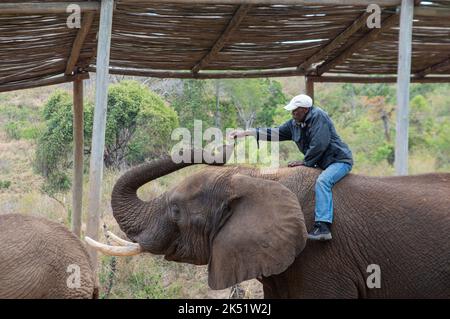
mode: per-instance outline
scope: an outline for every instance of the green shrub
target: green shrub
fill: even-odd
[[[438,168],[450,168],[450,119],[448,119],[437,125],[437,131],[431,142],[436,154]]]
[[[4,127],[6,135],[9,139],[33,139],[37,138],[39,129],[39,123],[41,119],[39,112],[35,112],[35,110],[31,108],[19,105],[0,105],[0,118],[4,118],[6,123]]]
[[[36,170],[43,175],[51,185],[55,186],[59,185],[63,186],[65,183],[60,181],[68,178],[64,173],[70,166],[70,156],[72,148],[72,100],[69,94],[64,91],[56,91],[49,99],[45,105],[43,111],[43,117],[45,120],[45,128],[42,132],[37,141],[36,155],[34,163]]]
[[[33,125],[31,126],[27,126],[22,129],[20,135],[22,139],[30,140],[34,140],[38,138],[40,136],[42,128],[38,125]]]
[[[18,123],[16,122],[10,122],[5,125],[5,131],[8,138],[12,139],[16,139],[16,140],[20,139],[21,136]]]
[[[40,134],[41,129],[39,125],[36,125],[29,122],[23,121],[13,121],[5,124],[5,131],[8,138],[16,140],[22,139],[33,140],[38,138]]]
[[[106,167],[120,168],[123,164],[130,165],[144,161],[145,159],[157,157],[168,152],[171,146],[171,131],[178,126],[178,117],[175,111],[171,108],[156,94],[143,85],[135,81],[123,81],[110,86],[108,96],[108,107],[105,140],[105,154],[104,159]],[[89,148],[91,143],[93,110],[92,105],[85,121],[86,148]]]
[[[56,193],[69,191],[71,187],[71,181],[69,176],[66,172],[54,171],[47,176],[46,183],[43,185],[42,190],[46,193],[50,195],[54,195]]]
[[[11,181],[4,180],[0,180],[0,189],[8,189],[11,185]]]
[[[392,144],[386,143],[382,144],[384,145],[379,146],[376,150],[374,154],[374,162],[377,163],[382,161],[385,160],[391,165],[395,164],[394,163],[395,153],[395,148]]]
[[[105,140],[104,162],[106,167],[118,168],[124,165],[132,165],[168,152],[171,145],[171,131],[178,126],[178,117],[175,111],[166,105],[162,99],[146,87],[135,81],[124,81],[118,84],[111,85],[108,94],[108,107]],[[70,181],[67,174],[72,165],[73,129],[72,99],[68,92],[62,91],[56,91],[45,104],[42,115],[45,121],[44,128],[30,129],[21,134],[31,136],[38,134],[36,156],[34,163],[36,170],[47,179],[47,186],[45,190],[63,191],[70,188]],[[84,120],[85,153],[90,153],[94,108],[91,103],[85,103]]]

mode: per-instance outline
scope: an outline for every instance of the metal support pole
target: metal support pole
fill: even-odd
[[[410,84],[411,62],[412,40],[413,13],[414,11],[414,0],[402,0],[400,16],[399,46],[398,63],[397,92],[396,129],[395,160],[395,171],[397,175],[408,175],[408,137],[409,115],[409,98],[410,94],[409,89]]]
[[[107,108],[108,72],[109,63],[113,8],[114,4],[113,0],[102,0],[101,5],[99,32],[98,40],[96,72],[96,89],[94,119],[92,141],[90,164],[89,185],[88,217],[87,226],[87,235],[95,240],[98,240],[99,216],[100,210],[104,152]],[[97,254],[96,250],[92,248],[87,248],[94,267],[97,270]]]

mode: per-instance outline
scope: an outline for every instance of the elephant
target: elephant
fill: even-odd
[[[96,299],[98,295],[98,287],[89,257],[82,241],[61,224],[39,217],[17,214],[2,214],[0,218],[0,298],[15,299],[64,299],[68,298],[79,299]]]
[[[334,219],[332,228],[333,238],[330,242],[307,242],[307,230],[314,224],[314,186],[321,170],[303,166],[268,170],[240,165],[210,165],[189,176],[171,189],[149,201],[143,201],[137,195],[137,191],[142,185],[192,164],[175,162],[167,157],[147,162],[130,169],[120,177],[113,188],[111,203],[114,217],[130,241],[116,238],[120,246],[109,246],[87,238],[88,243],[105,254],[114,255],[132,255],[144,252],[165,256],[167,260],[208,266],[208,285],[213,289],[223,289],[243,281],[256,278],[263,284],[264,298],[450,298],[450,173],[435,173],[411,176],[377,177],[349,174],[333,187]]]

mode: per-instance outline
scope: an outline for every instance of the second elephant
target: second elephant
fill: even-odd
[[[80,298],[87,299],[98,298],[98,289],[88,254],[83,244],[75,235],[62,225],[44,218],[14,214],[0,215],[0,298],[24,298],[28,299],[53,298],[59,299],[66,298]]]

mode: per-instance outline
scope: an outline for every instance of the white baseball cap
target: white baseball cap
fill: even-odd
[[[292,111],[298,108],[299,107],[309,108],[312,107],[313,102],[311,98],[307,95],[303,94],[299,94],[301,95],[298,95],[293,98],[292,99],[289,104],[284,107],[284,109],[288,111]]]

